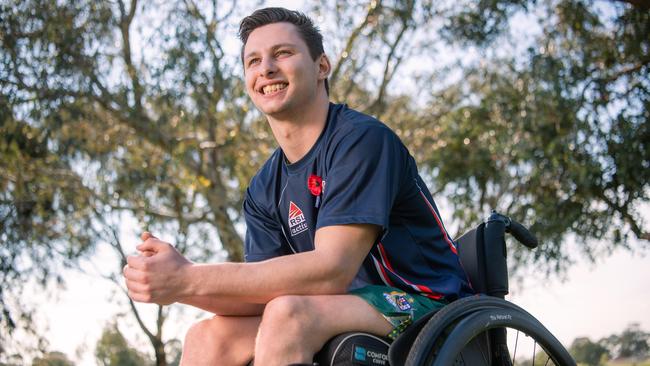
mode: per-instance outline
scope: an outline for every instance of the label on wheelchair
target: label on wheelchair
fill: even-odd
[[[388,355],[386,352],[364,345],[363,346],[355,344],[353,348],[353,355],[352,360],[354,364],[365,365],[388,365]]]

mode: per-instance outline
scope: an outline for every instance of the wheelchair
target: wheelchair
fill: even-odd
[[[456,240],[459,257],[473,287],[477,294],[455,301],[436,312],[431,313],[415,322],[391,344],[389,340],[369,334],[356,332],[341,334],[328,341],[320,352],[316,354],[314,361],[320,366],[353,366],[364,365],[397,366],[416,366],[429,365],[440,366],[461,365],[480,366],[549,365],[570,366],[576,364],[565,348],[538,320],[518,306],[503,299],[508,292],[508,273],[506,255],[505,234],[510,233],[522,244],[532,249],[537,246],[537,240],[525,227],[508,217],[493,211],[488,219]],[[532,359],[517,359],[518,347],[521,338],[533,344]]]

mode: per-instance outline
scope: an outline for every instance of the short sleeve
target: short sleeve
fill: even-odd
[[[262,261],[271,258],[288,254],[286,240],[282,231],[281,224],[275,220],[255,203],[248,191],[247,192],[243,207],[244,215],[247,228],[245,239],[245,262],[252,262]]]
[[[406,166],[405,156],[406,150],[396,135],[385,126],[376,126],[372,127],[359,127],[344,136],[333,145],[327,156],[327,172],[323,189],[321,206],[318,215],[317,228],[328,226],[357,223],[374,224],[380,226],[384,229],[388,228],[391,210],[399,189],[399,185]]]

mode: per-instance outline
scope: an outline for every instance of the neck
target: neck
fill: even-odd
[[[325,127],[329,105],[329,99],[325,92],[318,94],[314,101],[296,111],[291,111],[283,116],[266,115],[273,133],[285,156],[290,164],[296,162],[306,155],[315,144],[319,137]]]

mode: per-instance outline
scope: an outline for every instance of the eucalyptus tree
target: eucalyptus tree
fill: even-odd
[[[43,284],[60,278],[61,269],[91,256],[98,245],[111,246],[119,259],[105,276],[119,285],[125,252],[122,242],[125,222],[135,221],[139,227],[173,234],[177,248],[194,260],[242,260],[240,209],[243,191],[255,171],[275,147],[269,128],[245,95],[236,34],[238,20],[254,8],[254,4],[186,0],[170,1],[59,2],[28,0],[0,5],[0,273],[1,341],[24,318],[29,325],[29,304],[21,290],[26,280],[35,278]],[[530,224],[545,244],[532,256],[551,272],[569,263],[565,239],[578,238],[584,252],[592,257],[620,246],[646,248],[650,237],[641,211],[648,203],[650,165],[648,116],[650,13],[643,1],[516,0],[444,1],[420,0],[359,0],[343,2],[305,2],[305,9],[322,27],[333,68],[330,79],[332,99],[373,114],[395,128],[419,162],[435,193],[449,200],[460,228],[468,228],[493,207]],[[165,346],[173,339],[162,332],[170,309],[158,307],[156,325],[146,325],[136,305],[127,300],[135,319],[152,345],[158,366],[166,364]],[[520,264],[530,258],[525,253],[515,252]]]

